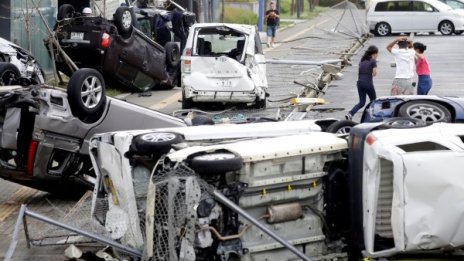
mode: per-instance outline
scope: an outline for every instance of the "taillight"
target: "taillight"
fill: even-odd
[[[185,51],[185,56],[191,56],[191,53],[192,49],[190,48],[186,48]]]
[[[189,59],[185,59],[184,57],[183,62],[183,64],[182,69],[183,67],[182,73],[190,73],[191,71],[191,60]],[[185,48],[185,55],[183,56],[191,56],[191,53],[192,49],[190,48]]]
[[[366,143],[369,145],[371,145],[377,140],[375,136],[371,134],[367,136],[366,139]]]
[[[100,46],[105,49],[109,47],[110,41],[110,35],[106,32],[102,34],[101,43],[100,41]]]
[[[27,159],[26,172],[27,176],[32,177],[33,175],[33,168],[34,166],[35,156],[37,148],[39,142],[35,140],[31,140],[30,145],[29,143],[28,155]]]

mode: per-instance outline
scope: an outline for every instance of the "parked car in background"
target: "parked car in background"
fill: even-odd
[[[392,118],[399,117],[409,118],[422,121],[428,124],[439,122],[456,123],[464,123],[464,98],[429,95],[401,95],[399,96],[390,96],[380,97],[368,104],[364,110],[360,121],[361,123],[372,122],[381,122]],[[341,120],[330,125],[327,129],[328,132],[339,133],[349,133],[352,127],[359,124],[353,121]]]
[[[186,109],[195,106],[195,103],[203,102],[208,103],[215,102],[231,104],[245,104],[252,105],[257,108],[262,108],[266,107],[267,92],[266,65],[258,30],[255,26],[236,24],[206,23],[192,25],[181,60],[182,76],[182,108]]]
[[[148,6],[143,2],[135,1],[135,5],[117,7],[112,21],[98,15],[84,15],[76,10],[70,4],[60,6],[58,21],[54,28],[60,46],[79,68],[92,68],[101,72],[107,82],[111,85],[124,86],[134,91],[146,91],[154,88],[169,89],[179,84],[180,76],[180,54],[185,42],[189,28],[195,21],[195,15],[182,9],[170,1],[166,11]],[[62,55],[57,55],[55,59],[58,70],[68,75],[73,73]]]
[[[379,36],[386,36],[393,33],[428,32],[439,31],[442,35],[461,34],[464,30],[464,15],[461,11],[452,9],[451,7],[439,1],[431,0],[374,0],[369,6],[366,17],[369,30]]]
[[[32,83],[35,84],[41,84],[45,82],[45,75],[38,62],[28,51],[17,45],[0,37],[0,85],[11,85],[16,84],[27,85]]]
[[[139,106],[105,96],[104,81],[102,76],[95,70],[86,68],[76,71],[70,79],[67,90],[42,85],[20,86],[4,86],[0,88],[0,178],[45,191],[67,195],[74,195],[93,188],[95,176],[89,156],[89,140],[94,134],[107,131],[126,130],[134,127],[141,128],[154,128],[165,127],[188,126],[183,120]]]

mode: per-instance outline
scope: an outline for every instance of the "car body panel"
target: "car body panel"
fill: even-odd
[[[461,195],[463,190],[464,184],[461,178],[461,171],[463,167],[464,146],[462,139],[464,132],[464,125],[454,124],[436,123],[430,126],[421,128],[381,130],[370,133],[370,143],[364,145],[364,173],[363,187],[364,217],[366,252],[371,256],[391,255],[399,252],[419,250],[430,250],[462,245],[464,241],[464,231],[460,225],[463,212]],[[375,246],[375,237],[380,235],[386,238],[394,238],[394,247],[379,251]]]
[[[182,58],[182,86],[185,98],[203,102],[243,102],[248,103],[253,102],[257,99],[265,99],[265,93],[267,89],[267,84],[265,64],[265,59],[262,51],[258,33],[254,26],[231,24],[207,23],[203,24],[196,24],[191,27],[185,50],[192,53],[188,54],[184,51]],[[209,42],[211,49],[205,51],[202,42]],[[238,45],[243,40],[243,48]]]

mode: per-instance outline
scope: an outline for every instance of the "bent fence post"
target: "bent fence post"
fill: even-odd
[[[57,221],[50,218],[28,210],[27,209],[26,205],[22,205],[21,207],[15,227],[12,240],[8,250],[5,256],[5,261],[10,261],[12,257],[16,247],[18,241],[18,237],[21,221],[28,216],[34,218],[38,220],[61,228],[78,234],[87,237],[96,241],[110,246],[135,257],[142,257],[142,252],[101,236],[75,228],[66,224]],[[26,232],[27,230],[26,226],[25,228]],[[28,235],[25,236],[28,238]]]

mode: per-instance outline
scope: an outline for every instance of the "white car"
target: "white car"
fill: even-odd
[[[36,59],[27,51],[21,47],[0,37],[0,85],[6,86],[7,85],[17,85],[41,84],[45,82],[45,75]]]
[[[193,24],[190,30],[186,45],[181,60],[182,77],[181,81],[182,91],[182,109],[192,108],[196,102],[244,103],[261,109],[266,106],[267,89],[266,66],[258,30],[255,26],[236,24],[206,23]]]
[[[317,122],[303,121],[261,123],[238,125],[220,125],[134,131],[125,131],[99,134],[92,139],[90,153],[97,177],[93,203],[93,215],[113,239],[144,252],[153,260],[227,260],[230,255],[236,260],[295,260],[294,252],[275,241],[271,234],[279,236],[295,247],[301,254],[314,260],[361,260],[363,256],[395,261],[399,253],[408,261],[407,254],[429,257],[439,254],[460,255],[459,247],[464,244],[464,228],[462,224],[464,192],[464,180],[462,176],[464,149],[464,124],[435,123],[429,126],[417,119],[389,119],[386,123],[370,123],[360,124],[353,128],[348,141],[336,135],[318,131]],[[239,207],[233,210],[217,196],[218,191]],[[262,224],[267,230],[251,224],[251,218]]]
[[[370,31],[379,36],[386,36],[393,33],[428,32],[438,31],[444,35],[451,35],[452,33],[461,34],[464,29],[464,13],[460,10],[455,10],[449,6],[439,1],[429,0],[375,0],[369,7],[367,13],[367,24]]]

